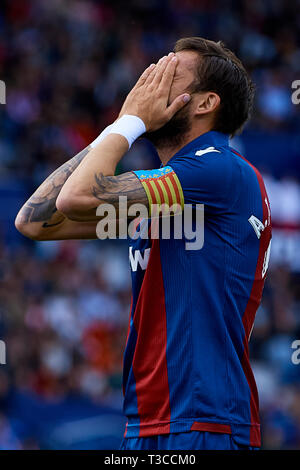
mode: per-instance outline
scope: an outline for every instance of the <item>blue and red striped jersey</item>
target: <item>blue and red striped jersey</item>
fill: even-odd
[[[221,133],[211,131],[193,140],[173,156],[165,166],[159,169],[135,172],[146,190],[150,204],[176,203],[185,210],[187,204],[194,208],[202,204],[204,209],[203,242],[200,249],[187,249],[185,232],[181,238],[169,237],[132,237],[129,249],[133,289],[128,335],[124,356],[123,388],[124,392],[124,412],[128,419],[125,437],[138,437],[195,430],[228,433],[240,444],[260,446],[259,402],[257,390],[249,359],[248,341],[251,334],[256,311],[260,303],[269,259],[271,236],[271,223],[269,203],[262,177],[256,168],[229,146],[229,137]],[[138,226],[139,235],[151,229],[151,219],[143,219]]]

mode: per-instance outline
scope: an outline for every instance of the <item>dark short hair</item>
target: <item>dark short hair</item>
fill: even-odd
[[[232,51],[227,48],[221,41],[216,42],[199,37],[187,37],[177,41],[174,48],[174,52],[188,50],[197,52],[199,55],[199,63],[197,69],[197,75],[189,90],[191,92],[209,91],[214,92],[220,96],[220,106],[216,115],[213,130],[219,131],[232,136],[241,131],[244,125],[249,118],[252,110],[255,89],[250,77],[241,62]]]

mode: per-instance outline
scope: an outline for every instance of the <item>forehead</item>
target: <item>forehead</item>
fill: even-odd
[[[183,51],[176,52],[176,56],[178,60],[175,76],[189,76],[192,80],[195,74],[196,67],[199,61],[199,57],[198,52],[186,50],[188,51],[183,50]]]

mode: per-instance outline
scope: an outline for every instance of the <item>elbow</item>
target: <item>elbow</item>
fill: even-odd
[[[40,230],[37,224],[31,223],[27,223],[23,221],[21,216],[18,214],[15,220],[15,226],[16,230],[24,236],[30,239],[38,241],[41,240],[41,235]]]

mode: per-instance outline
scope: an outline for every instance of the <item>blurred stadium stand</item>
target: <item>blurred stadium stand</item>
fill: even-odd
[[[0,365],[0,449],[59,449],[118,448],[124,429],[121,386],[122,356],[128,322],[130,286],[126,244],[121,242],[60,242],[34,243],[17,234],[13,223],[17,211],[36,186],[53,170],[88,144],[117,114],[123,99],[144,67],[170,50],[178,37],[197,35],[223,41],[239,55],[252,75],[257,87],[255,114],[243,134],[234,139],[233,145],[262,171],[269,191],[274,228],[270,268],[262,303],[259,309],[251,342],[252,361],[260,394],[263,444],[266,449],[300,449],[300,366],[292,363],[292,342],[300,337],[300,107],[291,103],[291,83],[300,78],[300,0],[137,0],[119,1],[67,0],[2,0],[0,8],[0,78],[5,81],[7,89],[7,105],[0,105],[0,336],[7,344],[7,365]],[[136,143],[121,163],[120,170],[156,167],[158,160],[153,148],[144,141]]]

